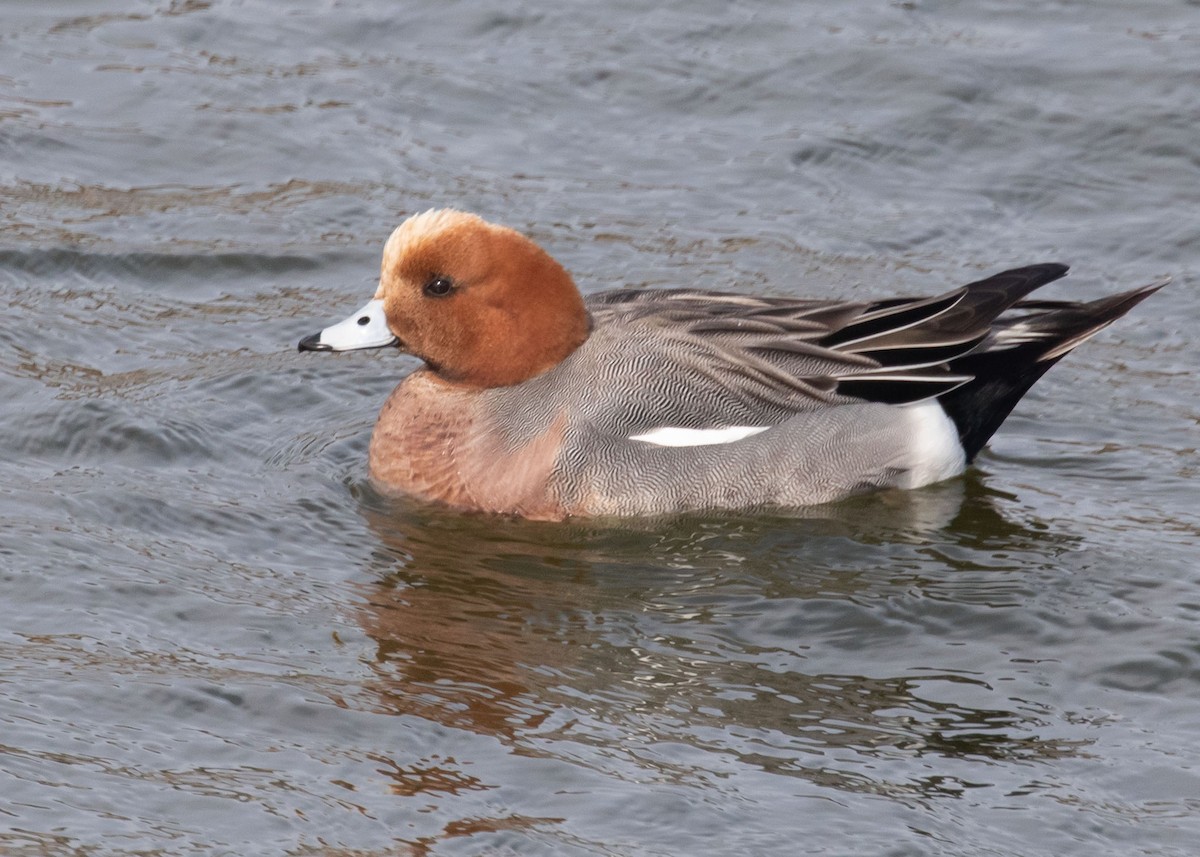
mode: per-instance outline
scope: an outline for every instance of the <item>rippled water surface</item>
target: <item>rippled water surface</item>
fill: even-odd
[[[7,4],[0,11],[0,491],[0,853],[16,855],[798,855],[1194,855],[1200,842],[1200,506],[1195,486],[1200,393],[1195,287],[1200,205],[1199,10],[1194,2],[474,3],[92,1]],[[1053,370],[1025,400],[969,474],[946,484],[789,515],[545,524],[467,516],[377,497],[365,481],[366,442],[380,402],[413,361],[393,354],[297,355],[294,343],[370,297],[382,242],[403,215],[442,204],[465,208],[532,233],[573,270],[583,289],[672,284],[830,298],[938,291],[1006,266],[1057,259],[1075,266],[1052,296],[1093,297],[1170,273],[1176,282]]]

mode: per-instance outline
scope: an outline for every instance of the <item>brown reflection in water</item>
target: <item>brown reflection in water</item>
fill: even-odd
[[[380,755],[369,755],[369,759],[385,766],[379,771],[393,781],[390,789],[393,794],[409,797],[432,792],[456,795],[470,791],[485,791],[493,788],[477,778],[454,768],[455,760],[447,758],[445,766],[438,763],[442,760],[436,754],[430,757],[431,764],[401,766],[391,759]]]
[[[365,632],[375,641],[378,702],[384,710],[398,714],[415,714],[441,724],[511,739],[519,732],[537,728],[555,708],[546,691],[584,650],[595,643],[585,611],[588,591],[565,560],[555,568],[554,558],[537,552],[545,546],[529,539],[540,527],[522,522],[445,514],[436,509],[418,510],[400,522],[389,508],[363,508],[372,529],[388,553],[384,575],[363,587],[365,601],[358,615]]]
[[[442,835],[434,837],[420,837],[412,841],[397,842],[394,847],[382,852],[332,848],[325,846],[305,847],[287,852],[294,857],[369,857],[375,854],[385,854],[389,857],[425,857],[434,853],[436,848],[446,840],[513,831],[531,830],[550,824],[560,824],[567,820],[562,818],[545,818],[511,814],[503,817],[485,818],[465,818],[448,823]]]
[[[362,503],[362,512],[382,547],[375,580],[363,584],[364,601],[357,617],[376,645],[374,703],[379,709],[499,738],[523,753],[588,759],[588,765],[623,778],[633,772],[667,782],[712,783],[714,775],[742,765],[842,790],[920,800],[955,795],[980,785],[962,772],[985,778],[991,765],[1037,762],[1078,754],[1085,742],[1041,735],[1054,727],[1055,715],[995,692],[981,677],[932,670],[885,677],[804,673],[804,640],[782,649],[777,636],[765,647],[749,611],[780,597],[801,605],[813,598],[851,601],[863,611],[898,596],[948,600],[956,591],[944,582],[958,567],[941,567],[940,584],[924,566],[903,574],[888,568],[812,566],[805,540],[852,532],[856,546],[878,562],[900,546],[947,542],[985,552],[999,539],[1011,546],[1052,537],[1005,521],[970,482],[908,504],[893,496],[786,518],[635,521],[620,529],[592,524],[544,524],[448,513],[415,504]],[[424,759],[419,765],[379,759],[401,795],[488,788],[461,773],[452,760]],[[688,747],[682,762],[664,748]]]

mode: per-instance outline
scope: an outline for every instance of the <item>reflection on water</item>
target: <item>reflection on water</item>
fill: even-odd
[[[761,518],[732,521],[715,518],[554,525],[453,514],[362,492],[359,508],[380,545],[356,617],[375,645],[371,707],[493,736],[520,752],[611,766],[618,776],[651,776],[681,783],[706,781],[714,768],[740,764],[846,791],[918,799],[960,795],[967,788],[990,785],[989,765],[1044,762],[1077,754],[1089,741],[1057,736],[1038,707],[1008,697],[979,676],[913,666],[901,674],[861,675],[797,671],[808,649],[802,626],[797,634],[761,622],[768,605],[843,602],[840,634],[874,639],[872,605],[898,595],[971,601],[971,583],[981,585],[985,604],[996,600],[996,585],[985,576],[1006,577],[1005,569],[947,560],[943,579],[871,567],[871,545],[908,542],[917,553],[952,526],[955,544],[938,548],[948,553],[998,541],[1040,545],[1069,540],[1007,521],[977,479],[963,479],[922,492],[866,498],[797,515],[786,532]],[[487,784],[452,768],[383,760],[400,793],[486,789]],[[841,564],[822,563],[812,545],[838,541]],[[844,542],[858,543],[864,560],[855,563]],[[790,654],[790,667],[780,668],[780,653]],[[597,758],[583,748],[610,748]],[[780,543],[763,551],[771,532]],[[970,579],[955,586],[956,572]]]

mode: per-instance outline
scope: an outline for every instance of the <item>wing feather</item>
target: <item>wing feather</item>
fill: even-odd
[[[681,374],[697,396],[741,403],[749,412],[778,420],[797,412],[864,400],[896,404],[911,403],[942,395],[972,380],[972,374],[954,368],[955,362],[995,341],[997,331],[1011,326],[996,319],[1037,287],[1065,274],[1065,266],[1048,264],[1016,269],[934,296],[867,301],[841,301],[768,298],[695,290],[650,290],[605,292],[589,297],[589,307],[597,321],[621,329],[662,359],[648,358],[652,371]],[[1008,336],[1018,337],[1019,325]]]

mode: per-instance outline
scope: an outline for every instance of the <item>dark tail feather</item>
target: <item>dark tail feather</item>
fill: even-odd
[[[968,460],[972,460],[1007,417],[1020,399],[1043,374],[1070,351],[1118,319],[1143,300],[1167,284],[1167,279],[1144,287],[1090,302],[1048,301],[1033,300],[1017,302],[1010,313],[998,319],[991,334],[971,353],[950,362],[950,369],[955,373],[973,375],[973,380],[940,396],[939,401],[956,426]]]

